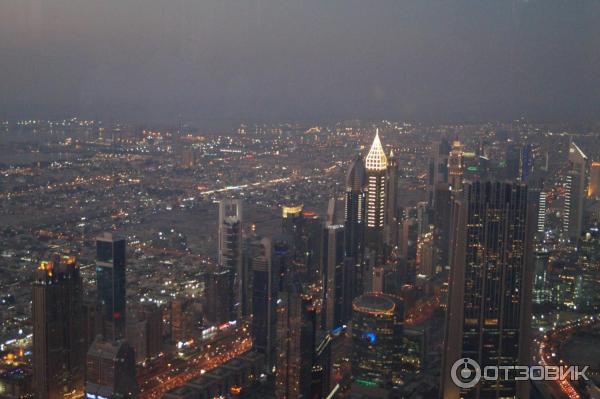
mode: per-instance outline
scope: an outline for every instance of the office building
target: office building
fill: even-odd
[[[367,182],[366,205],[366,219],[365,244],[374,259],[378,260],[383,258],[384,245],[384,230],[386,206],[386,182],[388,162],[377,131],[373,142],[369,152],[365,160],[365,166]]]
[[[450,187],[452,191],[460,191],[462,187],[462,183],[464,170],[463,159],[463,151],[462,144],[457,137],[452,144],[452,148],[448,157],[448,167],[449,181]]]
[[[350,315],[343,315],[343,305],[347,295],[351,298],[353,294],[344,292],[345,285],[344,282],[345,278],[351,278],[348,274],[352,273],[352,269],[346,271],[344,260],[344,225],[330,225],[325,228],[324,240],[322,284],[323,290],[323,307],[322,311],[323,317],[322,325],[329,330],[346,322]]]
[[[55,256],[50,260],[41,262],[36,270],[32,289],[33,321],[33,365],[35,398],[44,399],[55,399],[83,394],[85,347],[83,329],[82,284],[79,268],[74,257],[62,256]]]
[[[402,301],[396,297],[380,293],[366,293],[356,298],[353,303],[352,330],[352,374],[357,384],[368,386],[386,387],[400,383],[401,377],[400,372],[402,365],[403,343],[403,308]]]
[[[126,239],[114,233],[107,232],[98,236],[96,242],[96,270],[98,305],[102,312],[102,325],[103,335],[108,339],[121,339],[125,337],[126,314]]]
[[[108,340],[98,337],[92,345],[87,354],[86,363],[86,372],[85,395],[86,399],[100,399],[104,398],[111,399],[134,398],[137,393],[137,385],[135,377],[135,356],[133,348],[128,345],[124,340]]]
[[[237,316],[230,320],[249,314],[249,309],[247,305],[244,301],[245,296],[244,293],[248,293],[249,276],[243,267],[243,257],[242,204],[240,200],[229,199],[225,199],[219,202],[218,254],[218,264],[224,268],[230,269],[234,277],[234,305]]]
[[[310,297],[304,294],[300,284],[295,283],[290,285],[280,293],[277,305],[277,347],[276,370],[276,397],[287,399],[310,397],[316,333],[316,310]]]
[[[364,163],[359,155],[352,163],[347,175],[346,182],[344,220],[344,226],[345,232],[344,239],[345,255],[352,260],[355,268],[356,284],[357,289],[355,295],[362,293],[363,278],[362,278],[365,225],[366,209],[366,193],[365,189],[366,179],[366,173]]]
[[[398,204],[398,160],[392,149],[388,161],[386,183],[387,186],[385,190],[386,196],[385,204],[386,208],[385,213],[384,236],[386,245],[390,248],[395,248],[398,244],[400,214]]]
[[[448,160],[449,154],[452,148],[446,137],[441,140],[433,143],[431,153],[429,164],[428,184],[429,188],[429,202],[431,206],[434,206],[436,201],[436,187],[441,184],[447,184],[449,179],[448,168]]]
[[[588,188],[588,197],[594,199],[600,199],[600,162],[596,161],[591,163],[590,168],[590,178]]]
[[[572,241],[576,241],[580,236],[582,232],[583,208],[583,203],[586,190],[588,158],[574,142],[571,142],[569,146],[568,165],[568,171],[566,176],[565,195],[563,215],[563,229],[566,237]]]
[[[272,254],[272,244],[271,240],[267,238],[263,238],[252,260],[253,286],[253,297],[252,304],[253,308],[252,329],[252,334],[254,339],[253,346],[258,352],[264,354],[268,370],[274,365],[275,358],[276,336],[276,305],[279,289],[279,274],[273,269]]]
[[[473,388],[461,390],[451,380],[451,367],[459,358],[470,358],[478,362],[481,367],[490,366],[529,364],[530,358],[529,332],[531,316],[532,264],[531,234],[534,227],[528,211],[527,186],[519,183],[483,182],[473,182],[465,185],[462,199],[456,201],[453,216],[453,242],[448,311],[446,323],[441,393],[444,399],[463,398],[515,397],[528,398],[527,383],[502,378],[498,381],[483,381]]]
[[[217,265],[207,270],[204,276],[205,282],[204,302],[205,306],[204,311],[204,316],[206,324],[218,325],[230,321],[235,320],[237,315],[235,305],[235,273],[233,269],[225,267],[221,265]]]

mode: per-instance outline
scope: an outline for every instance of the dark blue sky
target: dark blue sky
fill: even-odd
[[[216,125],[245,120],[322,120],[364,118],[382,118],[448,121],[515,118],[522,115],[539,120],[588,120],[600,117],[600,1],[592,0],[471,0],[93,0],[0,0],[0,118],[83,116],[138,121],[175,122],[179,118],[199,124]]]

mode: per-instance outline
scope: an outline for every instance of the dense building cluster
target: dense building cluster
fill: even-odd
[[[111,399],[132,398],[208,399],[218,397],[271,398],[528,398],[537,395],[591,397],[597,391],[597,374],[589,381],[517,381],[510,375],[462,388],[451,378],[456,362],[466,357],[486,366],[575,363],[581,358],[579,342],[598,337],[600,302],[600,164],[595,132],[557,133],[520,120],[508,125],[416,126],[385,121],[376,124],[346,123],[329,128],[292,125],[245,126],[231,136],[207,136],[191,131],[162,132],[70,120],[59,126],[36,121],[34,128],[51,139],[24,143],[12,135],[3,149],[39,158],[1,163],[0,205],[3,278],[0,396],[8,397]],[[32,128],[18,125],[18,133],[33,134]]]

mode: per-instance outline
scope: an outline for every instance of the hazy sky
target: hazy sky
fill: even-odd
[[[523,115],[536,119],[600,119],[600,1],[596,0],[437,0],[0,0],[0,118],[81,116],[170,122],[180,120],[214,124],[243,120],[321,120],[363,118],[442,120],[506,119]]]

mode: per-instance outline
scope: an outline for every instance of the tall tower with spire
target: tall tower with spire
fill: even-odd
[[[367,185],[366,202],[366,224],[365,245],[376,261],[383,256],[384,233],[386,206],[386,182],[388,162],[379,137],[379,133],[377,129],[375,137],[369,152],[365,160],[365,165]]]

